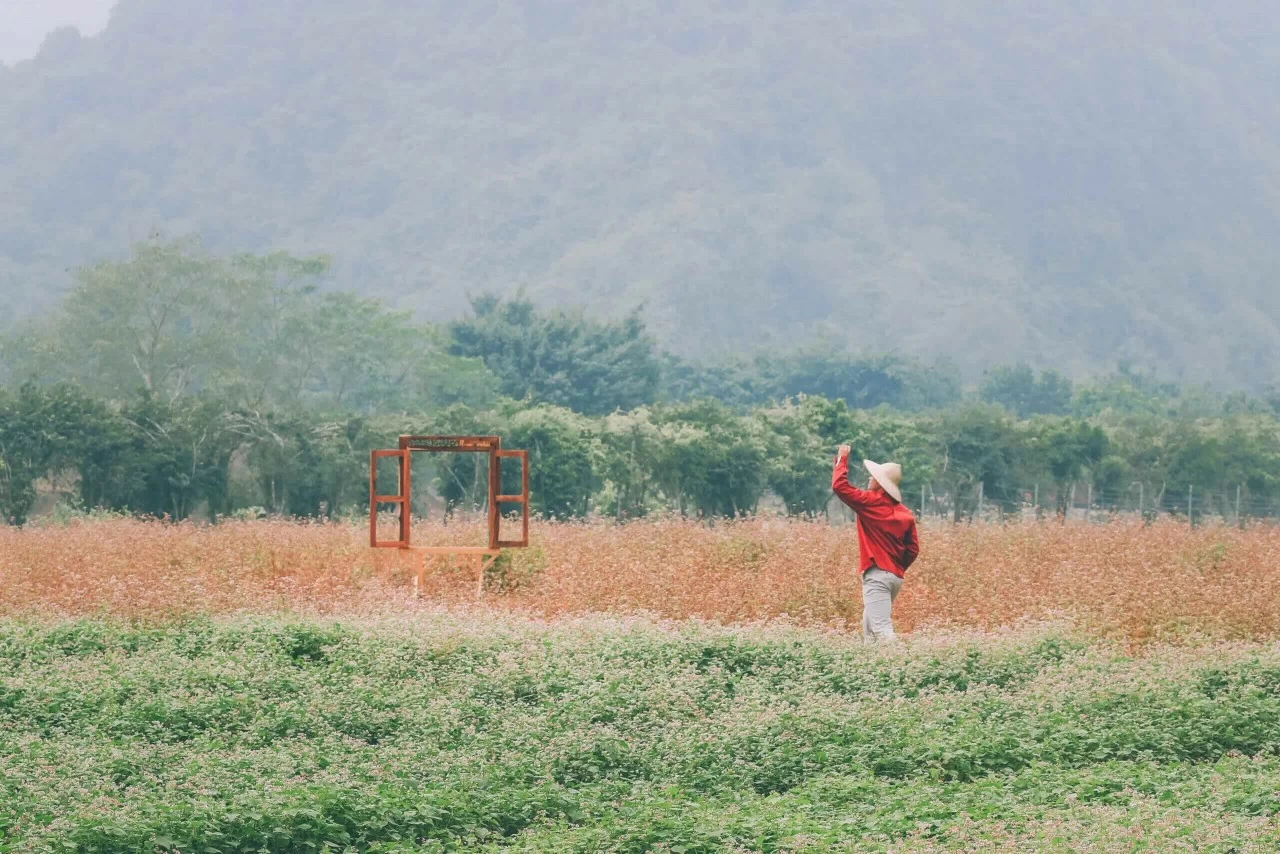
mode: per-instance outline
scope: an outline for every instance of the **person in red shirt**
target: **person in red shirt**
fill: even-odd
[[[862,576],[864,605],[863,630],[866,639],[894,640],[895,635],[892,623],[892,605],[902,586],[906,572],[919,555],[920,548],[916,520],[900,499],[901,467],[895,463],[879,464],[864,459],[863,464],[871,476],[866,491],[849,483],[848,460],[851,446],[843,445],[838,450],[832,474],[832,490],[855,513],[860,555],[859,572]]]

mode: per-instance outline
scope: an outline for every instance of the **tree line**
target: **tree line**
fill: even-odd
[[[179,518],[259,512],[326,517],[364,507],[369,449],[392,446],[400,433],[498,433],[506,445],[530,449],[533,510],[559,519],[594,513],[629,519],[665,510],[706,517],[748,515],[770,501],[794,515],[825,512],[832,450],[846,441],[861,455],[904,463],[906,495],[944,495],[955,518],[974,512],[979,483],[987,506],[1012,509],[1024,501],[1027,484],[1043,484],[1043,502],[1062,511],[1075,483],[1107,503],[1139,486],[1149,509],[1177,510],[1187,490],[1241,491],[1255,512],[1268,511],[1280,488],[1280,398],[1180,388],[1128,366],[1086,384],[1021,364],[993,371],[969,389],[947,365],[923,365],[900,357],[851,353],[840,343],[703,364],[691,364],[659,351],[636,312],[612,320],[540,309],[527,298],[476,297],[468,318],[430,325],[373,300],[326,288],[326,259],[283,255],[213,257],[191,241],[153,241],[136,248],[131,258],[88,267],[56,312],[6,336],[0,354],[0,516],[14,524],[28,519],[42,490],[71,505]],[[431,461],[424,479],[442,512],[476,506],[485,500],[477,459],[459,455]]]

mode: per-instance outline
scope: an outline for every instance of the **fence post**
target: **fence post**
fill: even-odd
[[[921,494],[920,513],[921,519],[925,519],[926,497],[926,486],[922,483],[921,490]]]
[[[1189,486],[1188,509],[1189,525],[1194,528],[1194,517],[1193,513],[1194,497],[1194,485]]]
[[[1034,488],[1033,512],[1034,518],[1038,521],[1040,518],[1040,511],[1039,494],[1040,486],[1037,481]]]
[[[1087,524],[1091,519],[1091,512],[1093,501],[1093,484],[1091,481],[1088,485],[1087,502],[1085,510],[1085,520]]]
[[[984,482],[980,482],[978,486],[978,509],[977,516],[979,521],[981,521],[984,509],[984,496],[985,486]]]
[[[1064,521],[1068,520],[1075,507],[1076,487],[1074,480],[1071,485],[1069,500],[1069,504],[1064,515]]]

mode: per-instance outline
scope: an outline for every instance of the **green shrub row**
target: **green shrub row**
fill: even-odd
[[[10,850],[56,850],[59,839],[82,851],[259,851],[520,848],[641,851],[678,838],[689,852],[733,847],[783,851],[806,833],[899,838],[918,832],[939,833],[970,816],[1024,822],[1066,804],[1115,804],[1146,797],[1221,815],[1273,815],[1280,745],[1280,654],[1263,647],[1156,652],[1140,660],[1060,634],[1006,641],[923,642],[888,652],[803,632],[583,622],[551,628],[499,623],[467,627],[440,617],[393,623],[341,623],[265,619],[138,626],[87,620],[63,623],[5,623],[0,630],[0,830]],[[1199,791],[1177,782],[1245,762],[1244,782]]]

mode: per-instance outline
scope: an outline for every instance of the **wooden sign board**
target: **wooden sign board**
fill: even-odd
[[[497,452],[500,448],[500,438],[495,436],[401,436],[399,442],[400,450],[431,452]]]

